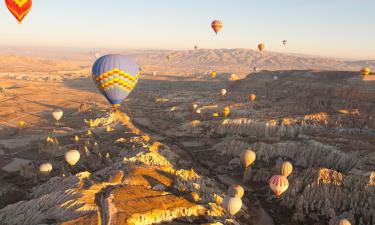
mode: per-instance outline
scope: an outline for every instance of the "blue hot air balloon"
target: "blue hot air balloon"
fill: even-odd
[[[137,64],[129,57],[117,54],[112,54],[103,56],[96,60],[92,68],[92,77],[95,83],[99,90],[107,99],[111,103],[113,107],[118,107],[124,99],[126,99],[137,83],[139,75],[139,68]]]

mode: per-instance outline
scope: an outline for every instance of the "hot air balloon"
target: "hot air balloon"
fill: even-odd
[[[293,170],[293,166],[292,165],[289,161],[286,161],[282,163],[280,167],[281,176],[282,175],[286,177],[286,178],[291,174]]]
[[[195,50],[198,50],[198,46],[196,44],[194,47]]]
[[[226,212],[231,216],[233,216],[239,212],[242,207],[242,201],[241,199],[237,197],[225,196],[223,200],[223,201],[222,205]]]
[[[95,52],[94,54],[94,58],[97,59],[100,57],[100,53],[99,52]]]
[[[71,166],[72,166],[76,165],[80,158],[80,153],[76,150],[70,150],[65,153],[65,159],[67,163]]]
[[[21,127],[23,127],[27,124],[25,122],[21,120],[21,121],[18,122],[18,125]]]
[[[273,79],[274,80],[278,80],[278,76],[274,76]]]
[[[265,45],[263,44],[258,44],[258,48],[260,52],[263,52],[265,48]]]
[[[48,174],[52,171],[53,167],[51,163],[44,163],[39,166],[39,171],[43,174]]]
[[[167,55],[166,58],[169,62],[171,58],[171,56],[169,55]]]
[[[287,44],[287,40],[283,40],[283,45],[286,46]]]
[[[154,71],[152,75],[155,76],[158,74],[155,72]]]
[[[212,77],[210,78],[214,78],[213,79],[217,77],[217,72],[215,71],[211,71],[210,76]]]
[[[216,112],[211,115],[214,117],[218,117],[220,115]]]
[[[197,114],[200,114],[201,112],[200,108],[199,110],[198,108],[196,111]]]
[[[253,69],[254,72],[258,72],[259,70],[260,69],[256,66],[254,66]]]
[[[192,106],[194,110],[196,110],[198,106],[198,104],[193,104]]]
[[[348,220],[343,217],[345,216],[339,216],[330,220],[329,225],[351,225],[351,224]]]
[[[29,12],[32,6],[32,0],[5,0],[6,5],[9,10],[14,16],[21,25],[22,21],[24,18]]]
[[[118,107],[124,99],[126,99],[137,83],[139,75],[138,67],[136,63],[130,58],[122,55],[115,55],[106,55],[99,58],[94,64],[92,70],[92,75],[93,79],[99,90],[107,99],[111,103],[113,107]]]
[[[269,181],[269,185],[272,191],[275,193],[276,197],[280,197],[288,188],[289,187],[289,183],[286,177],[281,175],[276,175],[272,177],[271,178]]]
[[[362,68],[360,72],[361,72],[361,75],[366,76],[370,74],[371,72],[370,68],[366,67],[364,68]]]
[[[255,152],[250,149],[248,149],[242,153],[240,158],[242,163],[243,164],[245,168],[247,168],[252,164],[253,164],[256,159],[256,155]]]
[[[230,108],[229,107],[225,107],[223,110],[224,117],[227,117],[230,113]]]
[[[221,89],[220,94],[223,96],[225,96],[227,92],[227,90],[225,89]]]
[[[211,24],[212,29],[214,30],[216,34],[223,28],[223,24],[222,21],[218,20],[214,20]]]
[[[251,94],[248,96],[248,100],[251,102],[254,102],[256,99],[256,95],[255,94]]]
[[[228,195],[232,197],[236,197],[241,199],[242,198],[244,194],[244,190],[242,186],[237,184],[233,185],[231,185],[228,190]]]
[[[54,111],[53,110],[52,115],[56,121],[57,122],[61,119],[63,115],[63,111],[60,109]]]

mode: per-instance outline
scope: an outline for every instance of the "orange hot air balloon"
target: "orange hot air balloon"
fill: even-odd
[[[250,102],[254,102],[256,99],[256,95],[254,94],[250,94],[248,97],[248,98]]]
[[[288,188],[289,187],[289,183],[286,177],[281,175],[276,175],[272,177],[271,178],[269,181],[269,185],[272,191],[275,193],[276,197],[280,197]]]
[[[5,0],[6,5],[9,10],[14,16],[18,21],[20,23],[22,22],[23,18],[27,15],[30,10],[32,6],[32,0]]]
[[[265,45],[263,44],[258,44],[258,48],[260,52],[263,52],[264,48],[265,50]]]
[[[214,30],[216,34],[223,28],[223,24],[222,21],[218,20],[214,20],[211,24],[212,29]]]
[[[371,72],[370,68],[366,67],[364,68],[362,68],[360,72],[361,72],[361,75],[366,76],[370,74]]]

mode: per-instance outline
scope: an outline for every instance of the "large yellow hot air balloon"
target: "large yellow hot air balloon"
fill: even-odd
[[[212,79],[213,78],[216,78],[217,76],[217,72],[215,71],[211,71],[210,75]]]
[[[235,185],[231,185],[228,190],[228,195],[232,197],[235,197],[242,198],[244,194],[244,190],[242,186],[238,184],[233,184]]]
[[[258,44],[258,48],[260,52],[263,52],[265,48],[265,45],[263,44]]]
[[[289,183],[286,177],[281,175],[276,175],[272,177],[271,178],[269,181],[269,185],[272,191],[275,193],[276,197],[280,197],[288,188],[289,187]]]
[[[370,68],[366,67],[364,68],[362,68],[360,72],[361,72],[361,75],[366,76],[370,74],[371,72]]]
[[[280,167],[281,176],[282,175],[284,176],[287,177],[291,174],[293,170],[293,166],[292,165],[289,161],[286,161],[282,163]]]
[[[241,199],[237,197],[225,196],[223,200],[223,201],[222,205],[225,210],[230,216],[234,216],[236,214],[241,210],[242,206],[242,201]]]
[[[253,164],[256,159],[256,153],[250,149],[248,149],[242,153],[240,158],[242,163],[245,168],[247,168]]]
[[[251,94],[248,96],[248,100],[251,102],[254,102],[256,99],[256,95],[255,94]]]

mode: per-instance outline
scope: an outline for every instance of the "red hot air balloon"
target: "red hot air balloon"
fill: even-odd
[[[216,34],[223,28],[223,24],[222,21],[218,20],[214,20],[211,24],[212,29],[214,30]]]
[[[27,15],[30,10],[32,6],[32,0],[5,0],[6,5],[9,10],[14,16],[18,21],[20,23],[22,22],[23,18]]]

